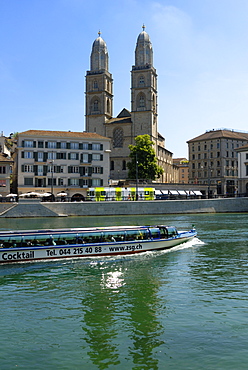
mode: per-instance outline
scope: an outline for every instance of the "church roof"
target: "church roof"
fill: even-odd
[[[123,108],[121,112],[120,112],[116,118],[112,118],[107,121],[106,123],[109,124],[119,124],[128,123],[132,123],[131,114],[132,113],[125,108]]]

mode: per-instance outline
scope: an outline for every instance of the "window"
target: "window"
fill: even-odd
[[[43,152],[38,152],[38,162],[43,162]]]
[[[248,165],[246,165],[246,176],[248,176]]]
[[[79,186],[79,179],[77,178],[71,178],[70,181],[70,185],[73,186]]]
[[[99,161],[101,160],[101,155],[99,154],[93,153],[92,156],[92,160]]]
[[[101,174],[102,172],[102,167],[92,167],[92,173],[97,174]]]
[[[51,141],[47,143],[47,147],[50,148],[56,148],[57,146],[55,141]]]
[[[6,166],[0,166],[0,174],[6,174]]]
[[[145,98],[144,94],[140,94],[139,97],[139,107],[143,107],[141,108],[145,107]]]
[[[114,161],[111,161],[110,164],[110,170],[114,170]]]
[[[77,153],[72,152],[71,154],[70,152],[70,159],[73,160],[77,160],[78,158]]]
[[[95,100],[93,105],[93,109],[95,112],[99,110],[99,101],[97,100]]]
[[[64,178],[59,178],[58,181],[58,185],[61,186],[65,186],[66,182]]]
[[[126,170],[126,162],[127,161],[123,160],[122,165],[122,170]]]
[[[48,152],[48,160],[52,160],[56,159],[56,153],[54,152]]]
[[[101,150],[101,144],[97,143],[93,143],[92,146],[92,150]]]
[[[24,172],[34,172],[33,169],[33,165],[24,165]]]
[[[248,160],[248,153],[246,153],[246,160]]]
[[[66,143],[67,144],[68,143],[64,142],[59,143],[61,144],[61,149],[66,149],[67,147]]]
[[[93,85],[93,89],[98,89],[98,82],[95,80],[94,79]]]
[[[25,150],[24,154],[24,158],[26,159],[30,159],[33,158],[33,152],[26,152]]]
[[[24,147],[34,147],[34,142],[30,140],[24,140]]]
[[[88,163],[89,162],[89,158],[87,157],[89,157],[87,153],[83,153],[82,158],[82,162],[84,163]]]
[[[77,142],[71,142],[71,146],[70,144],[71,149],[79,149],[79,143]]]
[[[101,179],[92,179],[92,187],[94,187],[101,186]]]
[[[42,141],[38,141],[38,148],[43,148],[44,146],[44,142]]]
[[[144,86],[145,85],[145,81],[144,76],[140,76],[139,80],[139,84],[140,86]]]
[[[123,129],[121,128],[116,128],[113,133],[113,145],[115,148],[119,148],[123,147]]]
[[[89,146],[89,144],[87,143],[82,143],[82,149],[84,150],[88,150]]]
[[[33,178],[24,178],[24,185],[32,186],[33,184]]]

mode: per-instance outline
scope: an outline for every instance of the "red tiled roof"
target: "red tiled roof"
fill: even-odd
[[[244,140],[248,140],[248,133],[239,132],[230,130],[213,130],[207,132],[188,141],[186,142],[188,143],[198,141],[214,139],[222,138],[233,139]]]
[[[29,130],[27,131],[21,132],[17,135],[26,136],[30,136],[34,137],[38,136],[43,137],[52,137],[71,138],[85,138],[102,140],[106,139],[111,140],[107,138],[96,133],[84,132],[61,131],[56,131],[36,130]]]

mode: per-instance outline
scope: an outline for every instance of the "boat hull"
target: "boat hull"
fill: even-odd
[[[192,230],[191,231],[180,233],[175,237],[167,239],[151,240],[143,240],[119,242],[95,243],[82,244],[66,245],[46,246],[15,248],[4,248],[0,249],[0,264],[32,262],[46,260],[76,259],[106,256],[126,255],[166,249],[174,247],[193,239],[197,235],[196,231]]]

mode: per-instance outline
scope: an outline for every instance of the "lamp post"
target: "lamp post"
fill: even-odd
[[[136,202],[138,199],[138,166],[137,151],[136,154]]]

